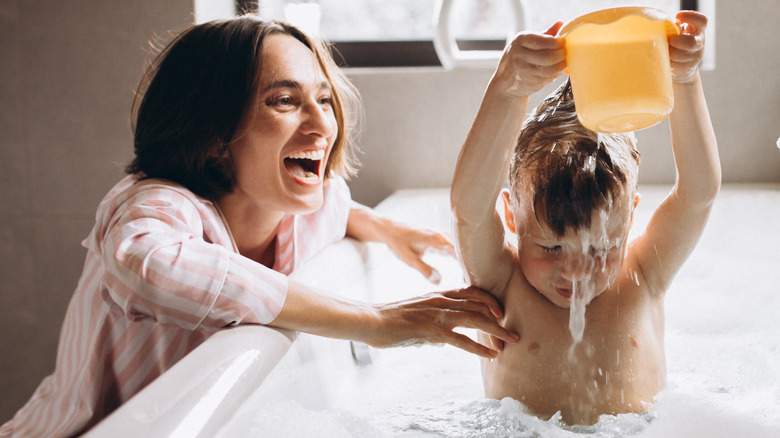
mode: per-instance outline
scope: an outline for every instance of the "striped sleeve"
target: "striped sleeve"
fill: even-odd
[[[150,317],[163,324],[172,324],[191,330],[198,328],[214,330],[236,323],[268,323],[278,314],[286,296],[287,280],[285,276],[243,257],[225,246],[204,240],[204,225],[217,219],[190,194],[168,188],[150,186],[137,190],[119,205],[110,222],[101,245],[106,271],[103,279],[111,299],[121,308],[127,319]]]

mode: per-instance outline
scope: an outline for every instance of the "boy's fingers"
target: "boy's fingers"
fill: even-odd
[[[564,45],[563,41],[552,36],[554,35],[530,33],[520,33],[516,39],[523,48],[533,51],[550,50],[563,49]]]
[[[696,11],[681,11],[677,13],[675,17],[679,24],[680,29],[685,33],[703,33],[707,26],[708,20],[706,16]]]
[[[555,23],[549,28],[544,32],[545,35],[556,36],[563,25],[563,22],[559,21]]]

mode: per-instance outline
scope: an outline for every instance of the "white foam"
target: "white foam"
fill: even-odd
[[[780,209],[780,190],[748,189],[723,189],[702,240],[668,291],[666,301],[666,342],[668,388],[647,415],[604,416],[593,428],[569,428],[528,415],[517,401],[484,400],[478,358],[449,346],[371,350],[372,365],[360,366],[353,363],[348,342],[301,336],[274,372],[219,436],[223,437],[253,435],[271,436],[406,437],[465,437],[538,436],[558,438],[571,436],[665,438],[701,436],[767,438],[780,436],[780,324],[776,321],[780,308],[780,277],[778,252],[780,235],[776,230]],[[402,298],[432,290],[434,286],[396,260],[380,246],[367,246],[361,257],[378,267],[361,279],[360,287],[373,292],[372,301]],[[431,211],[449,212],[446,191],[416,195],[413,191],[388,202],[407,213],[398,218],[436,228]],[[441,290],[463,284],[458,262],[437,254],[425,259],[442,274]],[[635,219],[634,230],[643,229],[653,208],[662,200],[667,190],[640,190],[644,195]],[[345,275],[354,274],[353,267],[345,267]]]

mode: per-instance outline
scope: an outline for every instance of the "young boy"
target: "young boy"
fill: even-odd
[[[593,424],[601,414],[643,412],[665,385],[665,361],[663,343],[663,297],[673,277],[692,251],[703,230],[720,185],[720,168],[717,147],[697,69],[703,50],[703,33],[707,20],[700,13],[684,11],[677,14],[682,34],[669,38],[675,105],[669,121],[678,178],[673,189],[654,213],[644,233],[629,244],[626,240],[639,197],[636,191],[639,157],[632,134],[596,134],[578,124],[568,83],[543,103],[521,128],[530,95],[557,77],[566,65],[563,43],[553,37],[561,26],[559,22],[543,34],[522,33],[508,46],[490,83],[458,160],[451,191],[458,251],[471,283],[493,293],[505,306],[504,326],[522,336],[519,343],[507,344],[495,360],[482,360],[486,395],[491,398],[513,397],[538,416],[550,417],[560,410],[563,421],[570,424]],[[517,234],[517,246],[505,243],[503,223],[494,205],[509,170],[509,191],[501,192],[507,229]]]

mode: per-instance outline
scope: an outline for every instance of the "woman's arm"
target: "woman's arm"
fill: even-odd
[[[473,288],[434,293],[395,303],[372,305],[350,301],[318,293],[306,285],[290,280],[286,300],[279,315],[268,325],[334,338],[355,340],[378,348],[434,343],[446,343],[487,358],[495,358],[497,351],[476,342],[468,337],[452,330],[457,327],[473,328],[495,336],[507,342],[516,342],[519,337],[500,326],[496,320],[504,314],[497,300],[486,292]]]
[[[517,340],[496,321],[502,314],[501,306],[492,296],[475,288],[435,293],[401,302],[378,305],[365,304],[325,295],[219,245],[201,240],[201,213],[191,199],[180,192],[161,186],[142,191],[130,197],[113,217],[102,244],[91,249],[103,252],[107,272],[101,279],[108,290],[108,295],[125,313],[128,318],[151,317],[163,324],[177,325],[189,329],[218,330],[227,326],[242,323],[266,324],[323,336],[355,340],[379,347],[428,343],[447,343],[486,357],[493,357],[495,352],[454,331],[455,327],[475,328],[510,342]]]

